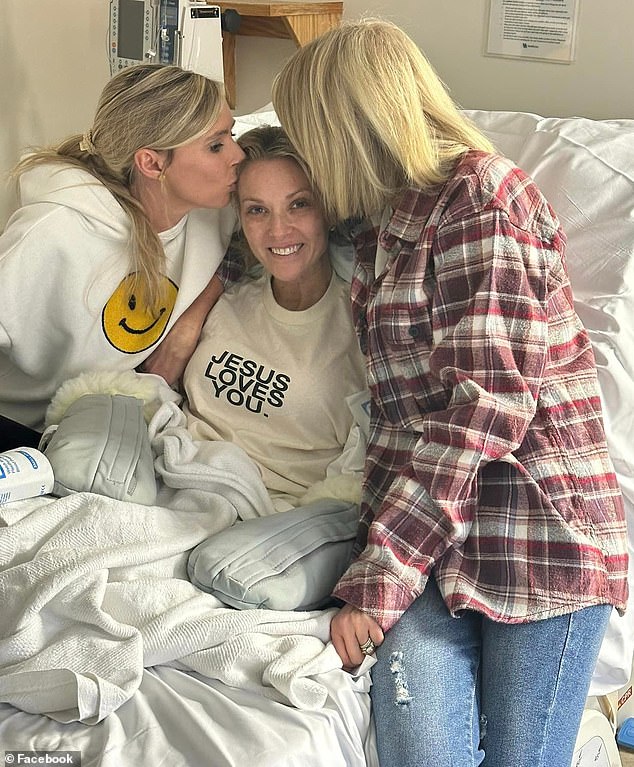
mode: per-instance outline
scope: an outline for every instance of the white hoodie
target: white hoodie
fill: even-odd
[[[182,313],[205,288],[224,256],[236,220],[232,209],[192,211],[175,226],[160,235],[166,254],[167,299],[158,318],[151,316],[143,307],[125,299],[124,284],[130,270],[128,243],[130,228],[128,217],[109,191],[88,172],[66,166],[46,165],[25,172],[20,181],[22,207],[11,217],[0,239],[0,413],[35,428],[41,427],[46,407],[61,383],[85,371],[135,369],[152,351]]]

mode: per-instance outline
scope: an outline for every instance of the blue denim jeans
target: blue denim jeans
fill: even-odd
[[[376,725],[379,760],[382,767],[474,767],[481,764],[491,767],[570,767],[577,733],[595,663],[612,608],[608,605],[591,607],[558,617],[522,624],[499,624],[473,611],[454,619],[448,611],[432,577],[425,590],[390,631],[377,651],[377,663],[372,669],[371,695]]]

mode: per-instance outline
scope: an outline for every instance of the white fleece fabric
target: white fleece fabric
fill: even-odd
[[[132,370],[144,360],[210,280],[224,256],[236,220],[232,209],[192,211],[171,229],[160,234],[166,253],[166,299],[158,318],[152,316],[139,304],[122,303],[119,287],[129,273],[128,243],[130,230],[128,217],[107,189],[88,172],[68,166],[36,166],[22,176],[20,186],[21,206],[11,218],[0,238],[0,413],[37,429],[42,426],[46,407],[61,383],[86,371],[110,370],[117,371]]]

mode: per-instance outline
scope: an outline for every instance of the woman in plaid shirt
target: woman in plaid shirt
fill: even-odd
[[[575,312],[565,264],[565,236],[554,213],[531,179],[509,161],[496,155],[488,140],[466,121],[413,41],[389,22],[369,20],[343,24],[296,52],[274,82],[273,104],[284,127],[310,168],[332,223],[351,220],[356,256],[351,298],[372,397],[370,431],[357,555],[334,592],[343,604],[331,627],[331,638],[346,667],[354,667],[376,648],[372,693],[380,760],[384,767],[418,766],[569,767],[592,672],[612,606],[623,611],[628,594],[624,510],[605,441],[594,358],[588,337]]]

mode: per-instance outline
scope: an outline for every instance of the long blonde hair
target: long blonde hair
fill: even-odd
[[[41,149],[27,156],[14,168],[12,175],[17,178],[28,169],[43,163],[61,163],[78,167],[89,172],[107,187],[128,215],[131,223],[130,247],[130,270],[138,277],[134,287],[152,307],[160,301],[161,274],[165,265],[165,254],[159,237],[152,227],[141,205],[132,193],[135,171],[134,158],[136,151],[144,147],[167,151],[167,164],[171,159],[171,150],[188,143],[203,135],[218,118],[223,102],[223,85],[201,75],[170,65],[142,64],[122,70],[106,84],[100,97],[91,129],[82,135],[73,135],[54,147]]]
[[[320,189],[327,217],[331,223],[351,217],[366,216],[380,211],[410,184],[428,190],[448,178],[458,157],[468,149],[494,150],[492,145],[461,113],[425,56],[407,34],[390,22],[379,19],[366,19],[359,21],[345,21],[294,53],[274,80],[272,94],[274,108],[289,137],[309,166],[314,183]]]

